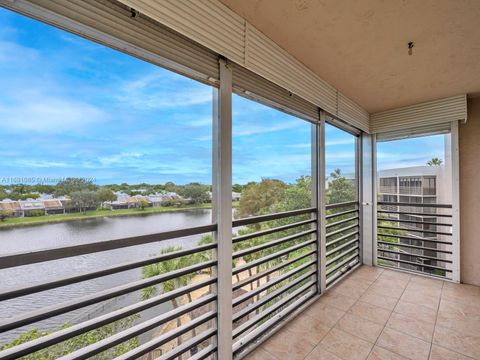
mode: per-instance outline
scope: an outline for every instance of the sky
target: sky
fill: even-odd
[[[82,177],[90,179],[99,184],[120,183],[163,183],[170,181],[179,184],[192,182],[211,183],[212,171],[212,100],[213,88],[130,56],[0,8],[0,180],[0,184],[41,182],[53,184],[66,177]],[[264,178],[275,178],[290,182],[311,172],[311,155],[310,151],[311,127],[309,123],[274,109],[234,95],[233,102],[233,182],[242,184]],[[326,144],[327,174],[338,167],[346,174],[354,174],[354,137],[328,124],[326,131]],[[399,150],[397,146],[384,145],[379,153],[379,162],[391,167],[425,161],[437,155],[438,141],[427,142],[421,153],[411,148]]]

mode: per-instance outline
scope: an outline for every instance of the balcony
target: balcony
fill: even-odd
[[[318,300],[312,304],[247,357],[248,360],[316,359],[367,359],[371,360],[400,359],[475,359],[480,357],[480,343],[478,337],[480,326],[478,319],[480,312],[480,287],[457,284],[384,269],[362,266],[349,275]]]
[[[0,329],[0,360],[131,360],[389,360],[480,359],[480,187],[478,182],[480,146],[480,48],[476,45],[480,36],[480,1],[415,2],[278,0],[274,1],[0,0]]]

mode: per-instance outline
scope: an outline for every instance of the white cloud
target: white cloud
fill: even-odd
[[[354,138],[350,138],[350,139],[329,140],[326,141],[325,145],[327,146],[344,145],[350,144],[354,144],[355,142]]]
[[[31,63],[34,61],[38,60],[40,55],[38,51],[32,48],[27,47],[14,43],[0,40],[0,63],[15,64],[18,66],[19,63]]]
[[[106,120],[108,116],[104,111],[90,104],[79,101],[63,98],[50,97],[43,94],[37,94],[3,104],[0,101],[0,116],[3,128],[16,131],[52,132],[57,133],[69,130],[76,130]]]
[[[209,117],[205,117],[207,118],[203,118],[194,120],[187,122],[187,125],[194,127],[201,127],[212,126],[213,122],[213,119]]]
[[[102,166],[123,165],[128,164],[133,161],[135,161],[141,158],[144,154],[139,152],[123,152],[121,153],[115,154],[107,156],[101,157],[98,160]]]
[[[129,104],[131,106],[141,109],[154,109],[178,107],[203,104],[207,103],[212,101],[212,91],[210,87],[191,82],[192,81],[184,78],[180,78],[175,74],[169,73],[165,70],[158,70],[139,79],[128,81],[121,85],[119,90],[118,99]]]
[[[270,126],[266,125],[261,125],[249,123],[241,124],[235,127],[233,133],[234,136],[245,136],[273,132],[291,129],[297,127],[302,124],[298,121],[293,121],[289,122],[286,122]]]

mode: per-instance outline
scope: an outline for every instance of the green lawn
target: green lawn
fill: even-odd
[[[48,223],[55,223],[68,221],[88,219],[100,217],[129,216],[141,216],[141,215],[158,213],[171,212],[194,209],[211,209],[211,203],[205,203],[207,204],[193,205],[175,206],[167,207],[147,208],[143,210],[137,208],[133,209],[123,209],[117,210],[99,209],[92,211],[88,211],[84,213],[60,214],[56,215],[49,215],[34,217],[12,218],[8,218],[1,222],[0,223],[0,228],[5,228],[21,226],[34,225]],[[231,203],[234,207],[238,206],[238,202]]]

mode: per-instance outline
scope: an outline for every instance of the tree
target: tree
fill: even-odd
[[[113,191],[108,188],[104,187],[101,187],[97,192],[97,196],[99,201],[102,202],[113,201],[117,200],[117,196],[113,193]]]
[[[235,192],[241,193],[243,191],[244,187],[243,185],[239,184],[233,184],[232,187],[232,191]]]
[[[175,258],[144,266],[142,269],[143,278],[148,278],[171,272],[197,263],[197,257],[195,254]],[[162,293],[166,293],[174,290],[180,287],[186,286],[195,275],[195,273],[189,273],[189,274],[171,279],[163,282],[159,285],[162,287]],[[156,294],[158,290],[156,286],[152,286],[142,289],[141,294],[142,299],[145,300]],[[165,254],[182,250],[182,247],[178,246],[170,246],[161,250],[161,254]],[[178,308],[180,305],[176,297],[171,300],[173,308]],[[181,327],[181,317],[176,317],[177,327]],[[189,301],[191,302],[191,294],[188,292]],[[180,346],[181,337],[178,337],[178,343]]]
[[[12,216],[13,212],[12,210],[4,209],[6,210],[1,210],[0,213],[0,221],[3,222],[5,221],[5,219],[11,216]]]
[[[19,358],[19,360],[53,360],[114,335],[120,331],[127,329],[132,326],[135,320],[139,318],[139,315],[132,315],[125,318],[92,330],[60,343],[52,345],[45,349],[39,350],[31,354]],[[0,347],[0,350],[5,350],[27,342],[32,341],[57,331],[65,329],[71,326],[68,322],[59,329],[51,331],[42,331],[37,328],[32,328],[21,334],[14,340]],[[107,360],[121,355],[137,347],[139,343],[136,336],[107,350],[89,358],[93,360]]]
[[[207,192],[208,191],[208,187],[204,185],[197,183],[192,183],[182,186],[184,187],[179,187],[177,191],[183,197],[190,200],[191,204],[201,204],[206,202],[209,200],[209,196]]]
[[[257,215],[270,212],[269,208],[283,199],[287,185],[285,183],[279,180],[269,179],[263,179],[260,183],[253,182],[248,184],[243,191],[241,199],[235,215],[240,218]]]
[[[140,208],[141,210],[145,210],[145,207],[146,209],[149,205],[149,204],[146,200],[142,199],[139,202]]]
[[[67,195],[71,195],[75,192],[79,192],[84,190],[95,191],[98,189],[98,186],[93,183],[93,181],[82,178],[66,178],[66,179],[58,183],[55,188],[55,193],[54,193],[56,197]]]
[[[340,169],[335,169],[330,175],[330,179],[328,183],[328,187],[327,192],[328,204],[334,204],[348,201],[352,201],[356,198],[354,181],[348,179],[343,176]]]
[[[436,157],[433,158],[427,162],[427,165],[430,166],[440,166],[443,162],[443,160]]]
[[[89,208],[96,208],[99,203],[97,192],[88,190],[83,190],[81,191],[76,191],[71,194],[71,200],[70,207],[77,208],[82,212],[86,213]]]

